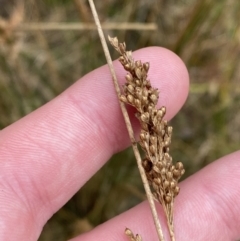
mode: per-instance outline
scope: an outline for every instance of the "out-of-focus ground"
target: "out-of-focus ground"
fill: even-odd
[[[171,122],[174,129],[174,134],[171,149],[171,153],[174,159],[182,161],[186,168],[185,178],[216,159],[238,149],[240,141],[240,26],[239,18],[240,1],[230,0],[184,0],[180,1],[168,0],[133,0],[129,1],[104,0],[95,2],[102,22],[108,24],[113,23],[113,28],[104,32],[125,41],[130,49],[134,50],[147,46],[155,45],[169,48],[181,57],[189,70],[191,80],[189,97],[184,107]],[[102,48],[96,30],[72,30],[62,24],[85,26],[93,21],[87,1],[79,0],[44,0],[40,1],[0,0],[0,128],[2,129],[52,99],[86,73],[106,63]],[[82,233],[139,203],[144,199],[144,193],[132,151],[129,149],[116,155],[46,224],[39,241],[57,240],[62,241]],[[146,28],[148,23],[155,24],[155,30],[138,29],[128,30],[124,28],[117,31],[114,27],[126,23],[142,23]],[[46,26],[52,26],[52,30],[46,30]],[[112,56],[118,56],[111,48]],[[41,31],[38,24],[42,24]]]

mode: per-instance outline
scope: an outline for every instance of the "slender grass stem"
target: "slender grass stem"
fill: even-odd
[[[133,128],[132,128],[130,120],[124,103],[121,102],[118,98],[122,113],[123,113],[124,118],[129,135],[132,145],[133,150],[136,158],[138,167],[142,180],[145,190],[147,197],[151,210],[154,221],[155,226],[157,231],[158,237],[160,241],[164,241],[164,239],[162,229],[159,221],[158,216],[153,198],[144,169],[142,166],[142,162],[141,158],[134,136]],[[121,93],[120,89],[114,69],[112,61],[107,45],[103,32],[93,0],[89,0],[89,2],[91,9],[97,28],[98,32],[102,45],[110,70],[113,80],[116,92],[118,97],[120,97]]]

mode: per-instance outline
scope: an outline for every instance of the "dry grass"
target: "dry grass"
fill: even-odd
[[[174,230],[173,211],[175,197],[179,194],[180,189],[178,185],[179,180],[185,171],[181,162],[177,162],[175,166],[172,161],[172,157],[169,153],[170,149],[172,133],[173,128],[169,126],[168,122],[164,117],[166,113],[166,107],[157,108],[157,105],[159,97],[159,90],[153,87],[150,80],[148,78],[148,73],[150,66],[149,62],[142,63],[141,60],[133,60],[132,51],[126,50],[126,43],[119,43],[117,37],[114,38],[108,37],[111,44],[120,55],[119,60],[126,71],[128,72],[125,77],[126,81],[123,87],[123,94],[117,90],[117,94],[122,102],[135,108],[135,115],[139,121],[141,127],[139,139],[139,143],[145,155],[141,159],[140,155],[135,154],[137,161],[139,170],[152,212],[154,221],[159,238],[160,241],[164,239],[161,227],[158,221],[158,217],[152,198],[153,195],[158,202],[162,205],[167,221],[170,236],[172,241],[175,240]],[[135,144],[134,135],[131,128],[129,134],[131,140]],[[138,237],[133,237],[131,231],[129,235],[132,240],[138,240]],[[151,192],[148,186],[146,187],[147,180],[152,187],[152,193]],[[126,110],[124,107],[123,111],[123,115],[125,114]],[[126,122],[127,129],[130,123]],[[112,79],[117,79],[114,75]],[[133,145],[134,154],[135,153],[134,144]],[[110,66],[111,70],[114,67]]]
[[[239,87],[240,71],[240,29],[239,22],[240,2],[232,0],[195,0],[175,1],[171,0],[131,1],[97,1],[97,8],[102,21],[106,23],[121,23],[125,22],[152,23],[157,24],[158,30],[151,34],[147,31],[131,30],[106,30],[106,34],[117,36],[128,43],[129,49],[136,49],[146,46],[155,45],[167,47],[179,54],[186,64],[190,73],[191,83],[191,91],[186,104],[178,115],[170,122],[174,129],[171,153],[174,159],[182,161],[187,170],[185,177],[195,172],[215,159],[238,149],[240,140],[240,115],[238,111],[240,107]],[[36,31],[20,32],[14,30],[21,24],[53,22],[86,24],[92,21],[89,14],[84,14],[90,9],[85,1],[76,1],[64,0],[26,1],[24,13],[19,6],[10,4],[12,1],[0,0],[0,14],[5,17],[0,19],[0,103],[1,117],[0,128],[5,127],[53,98],[86,73],[106,63],[96,31]],[[65,240],[94,226],[129,208],[142,200],[141,196],[143,192],[132,154],[128,150],[117,155],[78,192],[66,206],[52,218],[46,226],[39,241]],[[97,56],[86,65],[86,59],[92,55]],[[11,9],[13,5],[18,9],[16,17]],[[109,196],[109,202],[105,203],[105,195]],[[96,181],[100,186],[95,186]]]

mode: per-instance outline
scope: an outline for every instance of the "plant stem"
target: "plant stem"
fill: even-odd
[[[61,23],[53,22],[49,23],[37,22],[33,22],[31,23],[27,23],[21,24],[14,30],[19,31],[40,31],[38,30],[45,31],[67,31],[96,30],[96,25],[91,23]],[[129,30],[150,31],[157,31],[157,25],[154,23],[127,23],[124,22],[120,23],[103,23],[101,28],[111,30],[113,29],[118,30]]]
[[[163,206],[163,210],[164,210],[167,221],[168,229],[171,240],[171,241],[175,241],[174,227],[173,220],[173,199],[172,202],[169,204],[166,205],[170,205],[170,207],[165,205],[165,204],[161,205]]]
[[[97,28],[98,32],[102,45],[110,70],[113,80],[118,99],[121,109],[126,125],[132,145],[133,150],[136,158],[138,167],[142,180],[145,190],[147,197],[151,210],[159,240],[164,241],[162,229],[159,221],[158,216],[153,198],[144,169],[142,166],[142,162],[141,157],[139,151],[137,147],[137,142],[135,141],[133,129],[124,103],[121,102],[119,98],[121,94],[120,88],[117,80],[112,61],[107,45],[101,26],[95,6],[93,0],[88,0],[90,5],[91,9]]]

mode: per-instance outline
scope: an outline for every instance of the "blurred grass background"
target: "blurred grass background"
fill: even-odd
[[[185,63],[189,71],[191,81],[189,98],[181,111],[171,122],[174,129],[173,141],[171,151],[174,160],[181,160],[185,165],[187,171],[185,177],[190,175],[214,160],[224,155],[239,149],[240,137],[240,67],[240,24],[239,19],[240,1],[230,0],[130,0],[104,0],[95,2],[102,22],[118,25],[124,22],[145,24],[150,23],[155,24],[155,30],[123,29],[119,30],[109,29],[104,32],[113,36],[117,35],[120,40],[125,40],[129,48],[133,50],[152,45],[163,46],[170,49],[179,55]],[[1,129],[12,123],[52,99],[86,73],[106,63],[96,30],[39,30],[37,24],[44,23],[53,23],[56,29],[64,23],[76,23],[85,26],[93,21],[87,1],[81,0],[44,0],[40,1],[0,0],[0,111],[1,115],[0,124]],[[116,155],[46,224],[39,241],[57,240],[61,241],[75,236],[92,228],[142,201],[145,197],[131,148]],[[29,23],[33,24],[32,30],[26,27]],[[111,49],[113,57],[117,57],[116,53]]]

